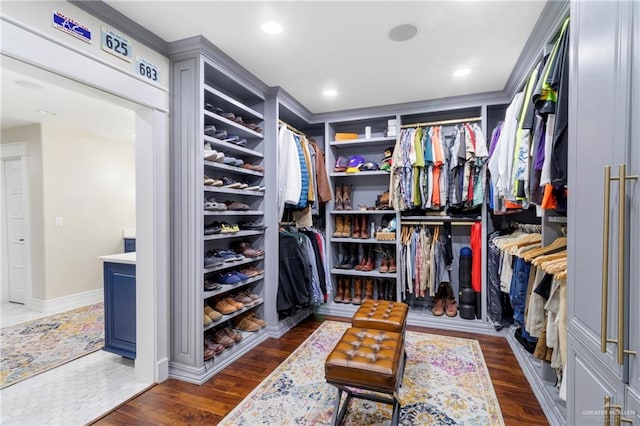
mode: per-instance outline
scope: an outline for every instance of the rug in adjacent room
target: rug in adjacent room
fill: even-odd
[[[400,423],[410,425],[425,424],[451,425],[455,424],[476,425],[504,425],[501,410],[478,342],[474,340],[406,331],[406,351],[408,356],[400,398],[401,404]],[[333,411],[336,388],[326,383],[324,377],[324,361],[350,324],[326,321],[222,421],[219,425],[308,425],[329,424]],[[389,424],[392,406],[353,398],[342,425],[374,425]]]
[[[88,354],[102,348],[104,341],[104,312],[102,302],[36,320],[0,329],[0,388],[4,388]]]

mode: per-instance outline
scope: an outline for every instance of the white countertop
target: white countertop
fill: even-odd
[[[123,230],[123,238],[126,239],[135,239],[136,237],[136,229],[134,228],[127,228]]]
[[[104,262],[118,263],[129,264],[136,264],[136,252],[131,252],[127,253],[123,253],[110,255],[100,256],[98,257]]]

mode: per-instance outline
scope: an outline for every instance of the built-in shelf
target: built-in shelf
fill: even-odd
[[[233,153],[236,155],[240,155],[249,156],[257,158],[264,158],[263,154],[257,151],[241,146],[228,142],[223,141],[219,139],[207,135],[203,135],[204,141],[210,143],[214,146],[223,148],[217,150],[224,152],[226,156],[229,153]]]
[[[364,145],[369,146],[378,146],[376,145],[385,146],[395,143],[397,137],[394,136],[390,137],[375,137],[367,139],[358,139],[339,141],[331,141],[329,145],[336,147],[355,147]]]
[[[546,220],[551,223],[567,223],[567,217],[565,216],[547,216],[547,218]]]
[[[240,124],[226,118],[222,116],[205,110],[204,112],[206,117],[207,117],[211,120],[205,120],[205,123],[209,122],[212,120],[222,124],[226,129],[228,133],[236,135],[240,137],[247,138],[263,138],[263,135]]]
[[[377,171],[362,171],[354,173],[340,172],[331,172],[330,175],[332,177],[341,177],[360,178],[364,178],[374,176],[384,176],[389,177],[390,173],[386,171],[379,170]]]
[[[336,243],[353,243],[376,244],[396,244],[396,240],[378,240],[374,238],[365,239],[355,238],[342,238],[332,237],[329,242]]]
[[[204,291],[204,299],[207,299],[231,292],[237,289],[239,289],[254,283],[260,281],[264,278],[264,274],[257,275],[259,276],[252,277],[245,281],[235,284],[228,285],[226,284],[221,284],[222,287],[216,290],[210,291]]]
[[[262,260],[264,259],[264,256],[259,256],[254,258],[246,258],[241,260],[229,262],[225,262],[221,265],[210,268],[204,268],[203,273],[205,274],[237,267],[243,265]]]
[[[249,191],[240,189],[236,189],[223,187],[205,186],[204,190],[208,192],[212,192],[232,194],[242,195],[249,196],[256,196],[263,197],[265,192],[261,191]]]
[[[219,320],[203,328],[204,331],[208,330],[215,327],[219,326],[232,319],[244,313],[256,308],[260,306],[265,302],[262,301],[258,303],[248,307],[244,307],[232,313],[225,315]]]
[[[387,210],[334,210],[330,211],[330,214],[335,215],[394,215],[395,217],[395,212],[392,208]]]
[[[331,274],[336,275],[359,276],[365,277],[380,278],[395,279],[397,275],[396,271],[395,273],[381,273],[377,270],[371,271],[360,271],[353,269],[343,269],[333,268],[331,270]]]
[[[237,358],[239,352],[243,352],[255,346],[255,341],[264,339],[266,335],[266,328],[262,328],[261,330],[254,332],[245,332],[239,331],[243,337],[241,341],[226,349],[222,352],[211,359],[204,362],[205,368],[212,371],[205,376],[205,380],[209,378],[215,374],[217,370],[213,369],[220,364],[225,364]],[[218,325],[222,322],[219,321],[214,324]]]
[[[263,114],[262,114],[230,97],[222,92],[204,83],[205,94],[205,102],[210,103],[215,107],[220,107],[225,112],[232,112],[237,116],[239,111],[244,115],[248,114],[252,119],[263,120]],[[211,99],[215,97],[215,100]]]
[[[206,216],[260,216],[265,213],[262,211],[257,211],[253,210],[245,211],[225,210],[227,211],[205,211],[204,214]]]
[[[204,163],[205,167],[206,167],[218,170],[223,170],[238,174],[246,175],[250,175],[262,177],[264,176],[264,173],[240,167],[228,165],[223,163],[210,161],[205,160]]]
[[[473,218],[465,217],[454,217],[447,215],[429,215],[427,216],[401,216],[400,220],[401,222],[406,221],[421,221],[426,223],[431,221],[434,222],[461,222],[474,223],[482,220],[480,217]]]
[[[264,230],[241,230],[235,233],[223,233],[211,235],[205,235],[203,240],[216,240],[236,238],[240,238],[250,236],[260,235],[264,234]]]

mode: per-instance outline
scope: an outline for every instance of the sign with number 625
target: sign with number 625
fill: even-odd
[[[126,61],[131,62],[132,58],[132,45],[126,37],[117,33],[110,29],[103,27],[101,29],[101,45],[102,49],[109,53]]]

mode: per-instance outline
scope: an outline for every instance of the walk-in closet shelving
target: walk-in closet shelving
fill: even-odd
[[[321,312],[339,315],[352,315],[359,306],[348,301],[338,303],[334,301],[339,292],[338,286],[342,283],[343,293],[348,285],[351,299],[355,296],[366,297],[367,283],[373,284],[373,291],[369,290],[374,298],[386,297],[392,300],[398,300],[396,280],[397,272],[379,272],[384,260],[386,266],[392,257],[395,266],[397,255],[397,239],[376,239],[375,232],[391,223],[397,216],[395,211],[379,204],[379,198],[389,187],[389,172],[384,170],[360,171],[355,172],[335,169],[337,159],[342,157],[346,160],[359,156],[367,162],[372,162],[381,167],[385,151],[394,146],[397,115],[384,115],[364,118],[329,120],[326,125],[326,147],[327,167],[334,196],[334,200],[330,203],[327,217],[328,258],[332,284],[332,291],[326,305],[322,307]],[[356,266],[349,269],[340,268],[341,263],[351,255],[355,255],[357,259]],[[355,269],[369,257],[373,263],[363,271]],[[360,232],[363,224],[368,238],[352,238]],[[341,140],[346,132],[352,134],[350,139]],[[335,235],[341,231],[348,235]],[[345,198],[348,198],[348,205],[344,205]]]
[[[264,316],[265,273],[237,283],[225,284],[215,290],[206,290],[204,284],[218,281],[218,277],[249,267],[267,270],[266,254],[222,263],[208,268],[203,267],[203,259],[234,250],[241,253],[247,250],[246,243],[253,249],[263,248],[266,230],[241,230],[227,233],[226,224],[233,225],[243,221],[264,222],[265,210],[265,192],[222,187],[202,184],[204,176],[230,184],[228,180],[264,187],[267,173],[204,159],[213,150],[242,161],[236,163],[263,166],[266,152],[264,138],[264,90],[253,79],[228,73],[228,67],[219,62],[218,51],[212,54],[208,45],[198,42],[198,49],[187,49],[173,56],[173,89],[174,95],[172,141],[173,156],[172,245],[173,256],[176,260],[172,275],[172,330],[170,376],[194,383],[200,384],[268,337],[266,328],[251,332],[241,332],[244,339],[205,362],[205,350],[207,342],[216,340],[215,334],[224,328],[237,328],[246,314],[255,313],[259,318]],[[226,314],[211,324],[203,323],[204,307],[214,308],[222,299],[233,297],[245,290],[258,295],[259,301]],[[220,205],[214,210],[205,210],[205,203],[215,205],[246,204],[250,210],[222,210]],[[224,232],[204,236],[204,228],[216,228],[225,224]]]

